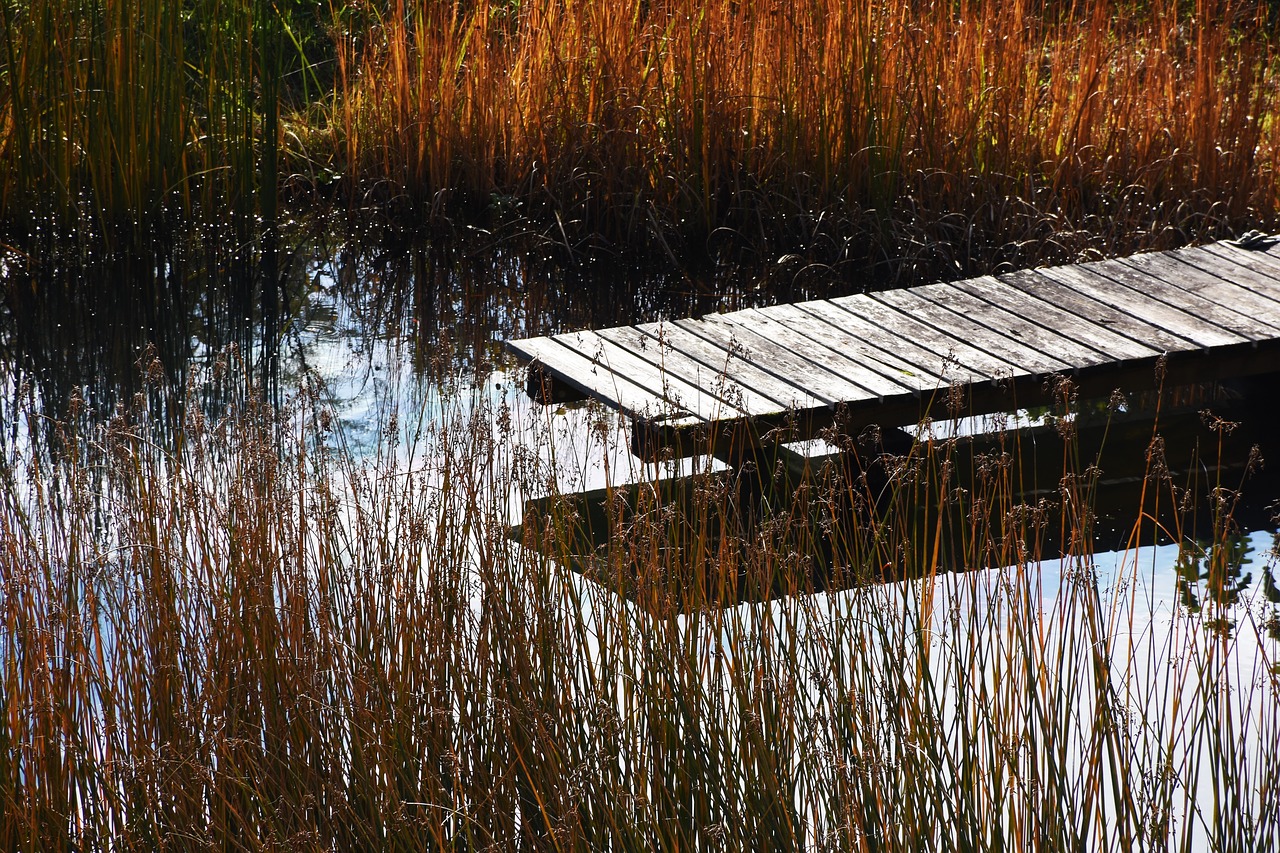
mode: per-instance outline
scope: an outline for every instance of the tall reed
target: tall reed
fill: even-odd
[[[337,44],[341,83],[325,137],[351,185],[422,198],[439,211],[460,194],[477,203],[510,198],[556,223],[547,233],[570,245],[593,234],[714,254],[731,242],[761,252],[802,249],[822,263],[895,259],[943,272],[1092,251],[1116,251],[1201,238],[1247,222],[1272,223],[1276,211],[1275,66],[1265,8],[1229,3],[1066,4],[1033,2],[889,3],[658,0],[596,4],[540,0],[503,4],[433,4],[394,0],[372,33],[349,33]]]
[[[0,118],[0,159],[6,176],[0,183],[0,209],[8,223],[28,226],[49,216],[65,225],[155,224],[169,214],[201,212],[222,218],[231,213],[273,212],[279,180],[275,166],[280,133],[276,118],[285,98],[280,78],[296,64],[286,37],[293,5],[251,0],[110,0],[27,2],[11,0],[0,5]]]
[[[1113,588],[1099,583],[1088,547],[1096,472],[1074,454],[1070,421],[1063,421],[1064,471],[1057,499],[1029,505],[1019,499],[1017,443],[962,465],[962,443],[941,439],[881,458],[883,480],[848,478],[838,464],[818,473],[798,514],[779,508],[746,533],[673,539],[670,505],[619,516],[594,576],[632,581],[630,602],[509,538],[512,501],[566,474],[546,423],[507,406],[456,405],[422,428],[388,417],[377,452],[362,460],[346,450],[331,411],[307,395],[279,416],[253,405],[216,422],[192,415],[174,445],[153,437],[145,402],[85,435],[67,434],[58,460],[23,442],[6,444],[0,517],[0,697],[0,843],[7,849],[247,847],[457,849],[1203,849],[1275,850],[1280,693],[1266,610],[1224,603],[1209,615],[1156,609],[1140,592],[1146,570],[1132,551]],[[835,543],[834,565],[854,580],[896,571],[915,580],[722,608],[700,606],[677,582],[738,583],[802,593],[811,585],[813,536]],[[1176,537],[1182,484],[1166,475],[1153,432],[1148,484],[1132,543],[1153,542],[1155,519]],[[707,530],[733,516],[737,485],[707,475],[682,529]],[[1189,560],[1230,558],[1229,501],[1205,549],[1184,539]],[[826,524],[823,512],[850,507],[856,523]],[[1046,532],[1060,532],[1066,556],[1043,552]],[[849,445],[871,463],[880,449],[866,440]],[[958,575],[947,568],[996,566]]]
[[[590,243],[630,244],[679,263],[738,251],[767,261],[789,251],[845,275],[904,279],[1178,243],[1277,222],[1276,70],[1268,6],[1226,0],[1140,3],[966,2],[952,3],[725,0],[435,2],[399,0],[320,6],[252,0],[172,0],[9,3],[0,8],[0,213],[12,225],[47,207],[103,219],[153,220],[172,207],[217,215],[229,207],[272,216],[281,198],[298,209],[317,192],[356,205],[391,203],[403,216],[470,225],[511,220],[575,254]]]

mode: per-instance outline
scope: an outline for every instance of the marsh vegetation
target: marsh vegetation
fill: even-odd
[[[800,849],[1275,850],[1280,844],[1280,589],[1276,586],[1273,380],[1081,401],[1065,383],[1031,429],[966,434],[942,423],[829,436],[806,472],[731,469],[700,456],[682,470],[628,458],[617,420],[596,408],[531,407],[499,353],[502,338],[902,285],[1227,236],[1277,224],[1277,65],[1270,3],[861,3],[710,0],[312,3],[293,0],[0,1],[0,849]],[[605,489],[594,505],[573,496],[587,484]],[[396,397],[391,362],[414,393]]]
[[[521,498],[573,483],[574,464],[558,455],[554,416],[455,396],[429,424],[389,421],[373,456],[349,453],[324,402],[306,393],[280,412],[251,402],[213,420],[192,414],[178,435],[160,435],[145,405],[100,424],[7,449],[0,558],[6,567],[0,651],[4,682],[0,839],[16,849],[244,847],[474,849],[738,849],[764,844],[777,849],[1274,849],[1280,716],[1275,565],[1268,538],[1242,536],[1233,519],[1240,477],[1201,479],[1214,457],[1170,468],[1152,421],[1136,517],[1112,566],[1094,556],[1096,467],[1078,455],[1069,419],[1052,433],[1067,451],[1056,494],[1024,502],[1016,447],[968,458],[961,438],[934,440],[885,457],[879,490],[829,464],[806,486],[810,495],[739,529],[741,489],[710,471],[694,475],[695,499],[612,509],[612,532],[587,581],[554,535],[581,520],[566,512],[514,540]],[[814,595],[814,536],[825,539],[830,592]],[[730,607],[716,595],[747,584],[749,602]],[[1232,425],[1216,420],[1205,429],[1226,448]],[[1158,588],[1173,583],[1175,561],[1181,606]],[[1242,576],[1251,550],[1256,584]]]
[[[859,2],[736,0],[581,3],[556,1],[332,3],[182,0],[10,3],[0,8],[0,219],[22,234],[44,219],[129,227],[179,214],[220,222],[232,215],[274,223],[318,201],[356,209],[374,205],[436,233],[480,226],[509,239],[523,234],[572,257],[601,246],[625,247],[677,265],[740,258],[762,263],[795,252],[835,283],[908,280],[1171,245],[1273,222],[1277,210],[1276,77],[1271,6],[1264,3]]]

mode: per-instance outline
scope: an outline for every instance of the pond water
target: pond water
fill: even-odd
[[[1242,723],[1225,748],[1262,779],[1273,769],[1275,648],[1280,638],[1280,595],[1271,505],[1280,495],[1276,476],[1266,467],[1244,482],[1235,529],[1212,545],[1215,486],[1239,486],[1253,443],[1275,446],[1275,404],[1268,380],[1229,388],[1189,390],[1171,404],[1160,430],[1179,483],[1192,484],[1207,508],[1180,531],[1153,515],[1133,540],[1144,463],[1155,425],[1138,395],[1107,420],[1104,488],[1097,493],[1097,553],[1011,565],[663,616],[573,573],[556,569],[558,603],[578,618],[567,659],[588,661],[548,695],[589,694],[596,665],[616,666],[620,685],[664,678],[689,648],[696,694],[717,712],[748,722],[760,701],[725,687],[743,682],[765,691],[792,677],[798,720],[838,718],[831,676],[849,681],[848,698],[885,695],[884,722],[868,726],[870,748],[892,729],[894,696],[889,679],[907,673],[899,698],[915,709],[921,687],[930,691],[919,720],[963,756],[971,714],[984,738],[990,695],[1006,697],[1015,729],[1058,744],[1066,779],[1098,777],[1091,731],[1124,731],[1134,745],[1115,750],[1139,763],[1129,774],[1162,791],[1174,766],[1189,798],[1169,794],[1168,820],[1185,822],[1196,845],[1212,836],[1219,780],[1214,759],[1221,719]],[[463,414],[512,424],[504,459],[526,446],[553,466],[557,490],[564,493],[722,469],[704,459],[654,469],[629,454],[625,421],[595,406],[537,406],[525,395],[523,371],[503,355],[504,339],[828,295],[820,289],[776,288],[727,270],[696,278],[628,268],[621,257],[575,268],[540,250],[442,248],[387,239],[342,240],[311,235],[271,263],[203,241],[100,254],[79,247],[3,255],[6,301],[0,320],[0,451],[53,440],[53,419],[82,430],[142,398],[162,440],[174,437],[194,405],[210,418],[257,397],[284,404],[301,394],[320,401],[339,427],[331,433],[346,458],[376,457],[381,472],[415,470],[427,452],[412,439],[424,427]],[[1059,484],[1058,424],[1043,412],[1016,412],[1023,455],[1034,462],[1025,499],[1053,498]],[[966,441],[976,460],[1004,435],[990,419],[926,425],[917,437]],[[621,629],[675,651],[618,663],[603,648]],[[821,749],[850,750],[847,732],[828,740],[790,742],[797,766],[818,767]],[[675,713],[640,696],[618,700],[622,720]],[[1032,697],[1043,687],[1055,705],[1018,723],[1019,682]],[[1034,770],[1044,757],[1031,740],[1012,741],[1010,765]],[[1242,422],[1230,435],[1212,430],[1196,412],[1215,408]],[[1247,814],[1266,814],[1263,788],[1248,784],[1238,796]],[[1085,443],[1102,434],[1084,406],[1073,423]],[[814,443],[793,449],[820,465],[830,449]],[[526,497],[517,487],[504,503],[513,525]],[[562,706],[568,730],[590,728]],[[829,789],[830,777],[817,773],[814,793]],[[1081,623],[1081,612],[1106,620],[1105,627]],[[476,625],[482,604],[464,595]],[[1097,718],[1105,701],[1105,726],[1079,723]],[[920,747],[888,738],[886,749]],[[859,686],[871,673],[885,682]],[[464,694],[483,684],[462,680]]]
[[[152,415],[175,426],[182,420],[181,394],[154,395],[156,371],[172,389],[199,375],[196,398],[209,416],[246,397],[261,396],[279,404],[304,389],[319,394],[336,417],[345,450],[357,456],[375,453],[391,419],[405,436],[460,405],[492,412],[513,411],[516,422],[539,426],[556,435],[560,490],[570,492],[724,467],[714,460],[690,460],[658,471],[628,453],[624,419],[590,406],[537,407],[524,394],[524,370],[504,355],[503,340],[581,328],[634,323],[836,294],[819,275],[803,281],[730,268],[678,274],[629,265],[625,256],[567,259],[552,247],[486,243],[484,235],[438,244],[386,233],[345,236],[313,225],[296,231],[275,254],[234,234],[204,233],[108,249],[98,243],[46,241],[38,248],[0,253],[6,301],[0,314],[0,417],[7,442],[22,440],[22,407],[33,407],[52,419],[101,420],[142,392],[153,395]],[[1203,482],[1238,487],[1251,443],[1268,444],[1274,415],[1267,377],[1219,396],[1191,395],[1163,424],[1172,466],[1200,466]],[[1236,575],[1241,591],[1272,576],[1266,543],[1275,526],[1270,505],[1280,497],[1280,484],[1264,467],[1243,485]],[[1099,565],[1122,560],[1136,474],[1123,471],[1100,497],[1100,544],[1118,547],[1099,556]],[[1111,428],[1112,457],[1142,458],[1152,426],[1140,414],[1125,428]],[[1195,412],[1222,404],[1244,425],[1226,449],[1210,447],[1212,435]],[[1153,595],[1169,604],[1180,597],[1176,550],[1156,549]],[[934,438],[992,429],[981,420],[929,426]],[[1016,414],[1031,446],[1044,413]],[[1052,464],[1041,494],[1057,489]],[[810,445],[798,451],[821,457],[825,449]]]

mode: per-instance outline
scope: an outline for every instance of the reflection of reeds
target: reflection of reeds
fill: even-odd
[[[1092,472],[1068,452],[1059,499],[1032,507],[1017,503],[1019,445],[981,459],[961,478],[955,442],[920,444],[888,460],[875,489],[829,465],[796,510],[775,506],[734,543],[737,492],[713,476],[688,504],[695,516],[677,532],[662,504],[622,516],[598,566],[600,580],[635,579],[635,606],[508,537],[508,494],[546,482],[545,453],[512,452],[517,413],[452,411],[406,447],[389,426],[378,455],[362,462],[345,453],[325,407],[304,399],[283,419],[253,408],[214,423],[190,416],[179,439],[164,450],[141,409],[62,443],[61,461],[11,447],[4,458],[0,542],[0,697],[0,845],[20,849],[229,846],[346,849],[780,849],[1074,849],[1193,848],[1206,836],[1220,849],[1267,849],[1280,823],[1271,787],[1280,769],[1280,707],[1272,642],[1260,636],[1259,614],[1233,609],[1234,626],[1182,610],[1153,615],[1138,588],[1141,571],[1130,562],[1120,593],[1098,586],[1088,551]],[[807,588],[812,538],[836,542],[836,564],[855,576],[895,571],[917,580],[723,609],[690,606],[674,583],[747,581],[769,591]],[[1062,591],[1041,601],[1042,563],[1037,530],[1063,529]],[[1154,454],[1143,508],[1157,518],[1181,496]],[[1005,568],[983,574],[940,574],[941,558]],[[1153,539],[1151,520],[1134,526],[1134,543]],[[847,510],[841,525],[828,524],[827,508]]]
[[[658,255],[716,252],[728,244],[798,250],[823,263],[897,257],[932,271],[963,269],[1176,242],[1274,220],[1276,208],[1275,74],[1266,3],[951,3],[728,0],[425,2],[398,0],[315,8],[250,0],[56,3],[3,3],[0,61],[0,209],[13,220],[46,200],[111,216],[145,216],[174,201],[208,210],[255,199],[269,219],[278,188],[338,186],[353,202],[415,200],[411,209],[462,218],[528,216],[569,251],[592,236],[647,245]]]

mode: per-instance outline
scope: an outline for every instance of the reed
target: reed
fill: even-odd
[[[10,3],[0,10],[4,41],[0,59],[0,211],[11,225],[49,208],[97,220],[153,220],[172,208],[216,216],[239,208],[271,220],[280,200],[295,214],[313,202],[390,205],[402,218],[448,225],[515,224],[502,233],[533,233],[570,254],[602,243],[631,246],[679,263],[740,257],[769,262],[789,251],[838,276],[886,282],[1160,247],[1277,222],[1276,67],[1268,5],[1219,0],[1144,3],[966,2],[959,3],[689,0],[332,3],[326,6],[253,0],[174,0]]]
[[[595,555],[597,584],[567,570],[562,536],[528,549],[507,535],[514,501],[574,472],[550,421],[455,396],[438,420],[415,426],[388,416],[376,453],[358,459],[322,401],[306,393],[280,414],[251,403],[215,422],[202,419],[195,402],[177,439],[154,434],[146,400],[169,393],[155,385],[134,407],[92,430],[64,432],[56,459],[35,441],[6,444],[0,517],[0,678],[0,843],[7,849],[371,848],[422,849],[1203,849],[1275,850],[1280,698],[1267,610],[1213,597],[1233,575],[1231,501],[1211,503],[1213,539],[1197,545],[1180,527],[1199,496],[1236,483],[1178,481],[1166,472],[1154,431],[1133,545],[1155,542],[1157,521],[1207,573],[1183,573],[1206,608],[1156,612],[1140,591],[1146,570],[1133,550],[1113,588],[1099,583],[1089,550],[1096,476],[1063,420],[1064,475],[1055,500],[1023,503],[1016,433],[991,454],[968,458],[957,440],[926,441],[887,457],[868,439],[848,446],[884,477],[848,476],[841,465],[826,466],[805,486],[811,496],[737,531],[740,485],[706,473],[682,521],[664,504],[615,515],[610,545]],[[692,591],[736,585],[744,578],[757,590],[796,594],[720,609]],[[815,538],[827,542],[846,591],[811,595]],[[864,582],[888,571],[913,579],[886,585]],[[631,584],[630,600],[607,589],[623,579]],[[1065,544],[1061,559],[1046,549],[1049,534]],[[607,440],[607,420],[588,439]]]
[[[48,221],[56,228],[127,226],[149,228],[176,216],[202,213],[220,222],[234,215],[273,215],[279,180],[275,166],[279,142],[278,113],[288,97],[280,80],[299,65],[285,36],[297,3],[272,4],[255,0],[144,0],[140,2],[54,0],[34,3],[11,0],[0,5],[0,157],[5,177],[0,183],[0,210],[11,229],[30,229]]]
[[[669,0],[596,4],[538,0],[506,4],[415,4],[397,0],[373,34],[353,33],[337,47],[342,79],[326,134],[336,142],[310,145],[343,156],[336,170],[355,187],[418,199],[440,213],[461,195],[481,207],[491,198],[515,200],[569,250],[595,234],[694,257],[745,247],[771,261],[784,251],[800,251],[826,265],[894,259],[937,275],[1102,251],[1112,253],[1205,237],[1237,223],[1271,221],[1276,207],[1273,49],[1263,8],[1211,2],[1134,4],[749,2]]]

